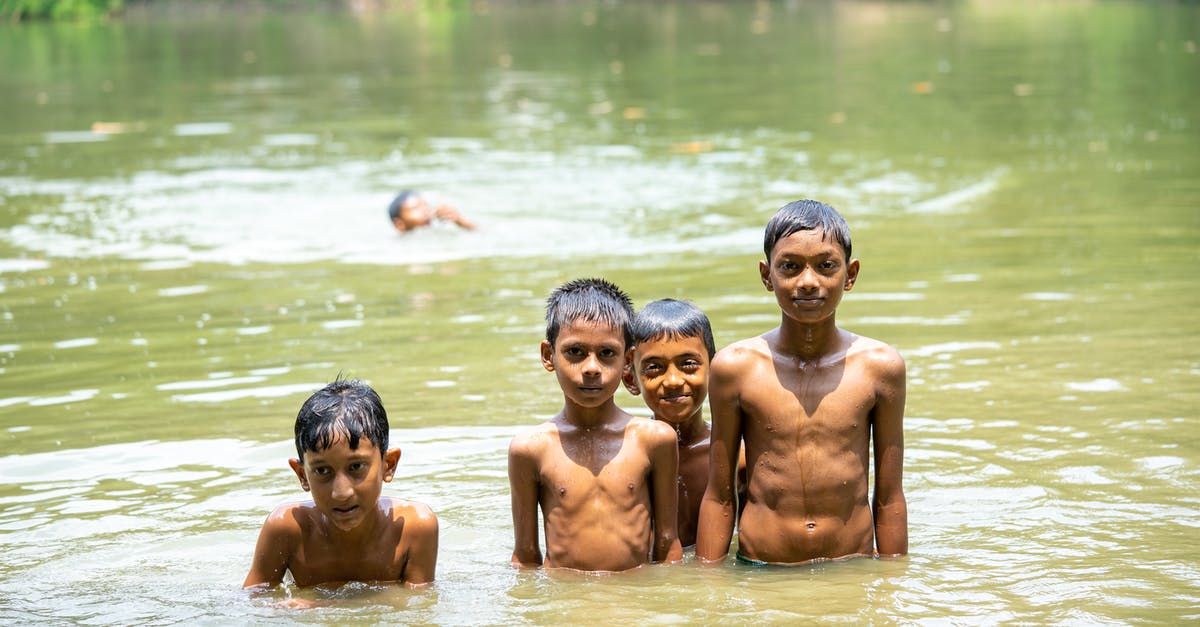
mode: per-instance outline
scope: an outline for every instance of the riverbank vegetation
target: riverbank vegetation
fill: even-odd
[[[128,9],[146,8],[152,5],[184,5],[180,0],[98,0],[0,0],[0,20],[12,22],[47,20],[62,21],[86,21],[121,16]],[[299,6],[304,7],[317,5],[349,8],[358,10],[388,4],[386,0],[214,0],[208,3],[216,6],[229,5],[244,7],[280,6],[285,7]],[[186,4],[197,4],[189,0]]]
[[[85,20],[114,15],[120,12],[124,7],[124,0],[0,0],[0,17],[10,21],[40,20],[44,19],[59,20]]]

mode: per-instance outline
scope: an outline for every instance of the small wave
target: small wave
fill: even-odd
[[[188,286],[182,286],[158,289],[158,295],[166,297],[173,297],[200,294],[209,291],[208,285],[192,285]]]
[[[46,261],[42,260],[28,259],[0,259],[0,273],[7,272],[26,272],[34,270],[40,270],[48,268],[50,264]]]
[[[1129,389],[1115,379],[1107,378],[1099,378],[1091,381],[1081,382],[1070,382],[1066,384],[1067,388],[1074,391],[1089,392],[1102,392],[1125,391]]]
[[[948,342],[924,346],[914,349],[902,351],[905,355],[915,357],[928,357],[940,354],[965,351],[970,350],[998,350],[1002,347],[996,342]]]
[[[223,135],[230,134],[233,130],[233,124],[226,122],[197,122],[195,123],[186,123],[176,125],[173,130],[176,136],[204,136]]]
[[[59,341],[54,343],[54,348],[66,349],[83,347],[95,345],[98,343],[98,339],[93,337],[88,337]]]
[[[948,213],[965,210],[969,204],[992,193],[999,187],[999,181],[1006,172],[1001,169],[990,173],[982,180],[948,193],[924,200],[908,207],[908,212],[919,213]]]
[[[273,398],[305,393],[309,394],[321,388],[323,384],[319,383],[303,383],[299,384],[260,387],[171,396],[173,401],[184,402],[218,403],[246,398]]]

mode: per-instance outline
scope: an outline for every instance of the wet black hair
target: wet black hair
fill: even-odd
[[[852,251],[850,229],[844,218],[832,206],[813,200],[805,200],[793,201],[779,209],[767,224],[764,236],[764,252],[769,263],[773,249],[778,241],[798,231],[806,230],[823,229],[822,239],[829,238],[843,247],[847,263],[851,258]]]
[[[555,289],[546,300],[546,338],[553,346],[563,325],[580,319],[588,321],[608,323],[622,331],[626,349],[634,344],[631,327],[634,314],[631,298],[611,282],[598,278],[574,279]]]
[[[336,380],[310,396],[301,407],[295,422],[295,443],[298,455],[302,461],[306,450],[316,452],[329,448],[338,437],[347,437],[349,446],[352,450],[357,449],[360,438],[365,438],[376,446],[382,454],[387,451],[389,435],[388,419],[380,397],[370,386],[356,379],[344,380],[339,376]]]
[[[391,219],[394,220],[400,217],[401,210],[405,202],[411,197],[416,195],[416,192],[412,190],[401,190],[388,207],[388,212]]]
[[[711,360],[715,353],[715,345],[709,319],[700,309],[690,302],[667,298],[648,303],[635,315],[632,326],[635,345],[648,341],[663,338],[671,339],[683,337],[697,337],[702,340]]]

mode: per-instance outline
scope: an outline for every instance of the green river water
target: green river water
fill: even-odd
[[[240,624],[245,623],[564,624],[645,623],[1157,624],[1200,621],[1200,349],[1200,51],[1200,5],[1168,2],[967,2],[421,3],[355,12],[245,9],[177,3],[100,24],[0,24],[0,502],[0,623]],[[894,344],[909,363],[905,477],[912,554],[901,560],[855,560],[784,570],[682,563],[608,577],[514,571],[505,453],[511,435],[557,412],[563,397],[538,361],[543,297],[565,279],[602,275],[628,290],[637,305],[666,296],[691,299],[712,318],[718,346],[773,328],[779,311],[756,277],[763,224],[776,207],[802,196],[831,202],[848,217],[863,272],[838,313],[841,326]],[[367,380],[382,394],[403,459],[390,493],[430,503],[442,520],[438,582],[425,592],[365,585],[289,592],[335,603],[309,612],[284,611],[239,590],[261,522],[274,505],[303,496],[287,464],[293,418],[303,399],[339,373]],[[439,227],[401,237],[390,228],[384,208],[398,188],[415,187],[450,201],[482,226],[474,233]],[[644,415],[640,400],[620,390],[617,404]]]

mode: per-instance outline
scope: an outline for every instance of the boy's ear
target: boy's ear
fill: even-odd
[[[289,458],[289,465],[297,476],[304,491],[310,491],[310,486],[308,482],[302,461],[297,458]]]
[[[847,278],[844,285],[844,290],[849,291],[853,288],[860,270],[860,263],[858,259],[852,259],[847,265]]]
[[[385,469],[383,475],[384,482],[391,482],[396,471],[401,454],[401,449],[397,447],[392,447],[387,450],[384,456]]]
[[[634,368],[632,366],[628,366],[624,371],[622,378],[624,386],[630,394],[636,396],[640,395],[640,388]]]
[[[631,394],[636,396],[641,394],[636,373],[636,367],[634,359],[635,355],[635,349],[629,349],[626,353],[625,365],[622,374],[622,381],[627,391]]]
[[[765,261],[760,260],[759,265],[760,278],[766,289],[773,292],[773,286],[770,277],[770,269],[768,263]]]
[[[547,340],[542,340],[540,347],[541,358],[544,368],[548,371],[553,372],[554,368],[552,359],[553,353],[553,345]]]

